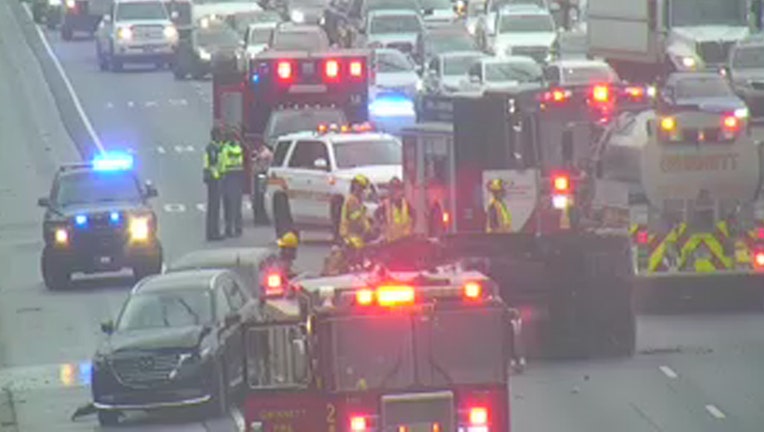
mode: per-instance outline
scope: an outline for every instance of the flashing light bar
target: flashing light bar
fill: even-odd
[[[553,176],[552,181],[553,187],[555,192],[560,193],[569,193],[571,188],[571,184],[570,177],[566,174],[557,174]]]
[[[597,102],[601,103],[605,103],[610,101],[610,89],[608,85],[595,85],[592,90],[593,99]]]
[[[279,297],[285,295],[284,283],[282,275],[279,271],[271,271],[266,274],[263,294],[267,297]]]
[[[373,126],[370,122],[365,122],[365,123],[349,125],[338,125],[333,123],[328,125],[324,124],[319,124],[317,128],[317,133],[324,134],[330,132],[336,133],[338,132],[342,133],[355,132],[355,133],[370,132],[374,130]]]
[[[92,162],[93,169],[97,171],[118,171],[131,170],[134,165],[134,160],[131,154],[114,152],[112,153],[105,153],[95,157]]]
[[[377,98],[369,104],[369,113],[375,117],[412,117],[416,115],[416,111],[414,103],[411,99],[403,96],[382,96]]]
[[[282,60],[277,63],[277,74],[280,79],[286,81],[292,78],[293,71],[292,62]]]
[[[87,224],[87,220],[88,220],[86,215],[77,215],[75,218],[75,224],[78,226],[83,226]]]

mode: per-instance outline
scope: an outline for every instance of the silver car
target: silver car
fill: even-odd
[[[745,101],[751,111],[759,116],[764,109],[764,39],[760,36],[741,41],[733,48],[727,65],[724,71],[736,93]]]
[[[373,83],[370,94],[372,100],[378,95],[391,93],[413,98],[421,87],[421,80],[416,71],[416,67],[411,58],[397,50],[388,48],[384,48],[375,50],[373,59],[374,67]]]
[[[365,29],[365,46],[369,48],[394,48],[408,54],[413,54],[420,34],[424,31],[424,25],[418,11],[406,10],[400,10],[379,10],[368,13]]]
[[[532,58],[523,56],[513,56],[502,58],[489,57],[481,59],[472,66],[463,81],[462,90],[479,92],[490,89],[509,89],[526,90],[542,88],[544,82],[542,68]]]
[[[470,67],[476,62],[487,55],[478,51],[460,51],[458,52],[450,52],[436,56],[428,63],[427,68],[424,74],[423,91],[430,94],[445,94],[457,92],[461,90],[462,80],[465,78]]]

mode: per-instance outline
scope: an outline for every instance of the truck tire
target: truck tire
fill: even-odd
[[[289,231],[292,230],[294,225],[289,204],[288,198],[285,193],[279,192],[273,196],[273,221],[276,237],[279,238]]]
[[[68,288],[71,283],[71,272],[60,263],[55,260],[49,248],[47,246],[43,251],[41,258],[41,271],[44,283],[47,288],[51,290],[58,290]]]
[[[331,201],[330,208],[330,212],[331,226],[333,242],[339,244],[341,243],[340,228],[340,224],[341,218],[342,208],[344,201],[344,197],[340,196],[334,196]]]
[[[99,425],[107,427],[112,426],[118,426],[119,422],[120,413],[118,411],[102,410],[97,410],[97,416]]]

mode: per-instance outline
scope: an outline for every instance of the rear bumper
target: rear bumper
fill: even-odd
[[[165,402],[143,403],[116,403],[112,404],[108,403],[94,402],[94,407],[100,410],[118,410],[122,411],[135,410],[150,410],[185,407],[198,405],[206,403],[211,400],[211,395],[204,395],[204,396]]]
[[[63,26],[72,30],[76,31],[91,32],[95,32],[102,18],[101,16],[85,14],[74,14],[70,12],[65,12],[63,15]]]
[[[695,282],[703,280],[713,280],[716,282],[728,281],[732,282],[736,280],[743,281],[752,280],[764,282],[764,272],[760,272],[751,270],[729,270],[731,271],[699,272],[668,272],[642,273],[635,276],[636,282],[662,281],[669,282]],[[719,288],[724,288],[721,284]],[[764,289],[764,284],[761,288]]]

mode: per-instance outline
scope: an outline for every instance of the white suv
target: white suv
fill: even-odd
[[[115,0],[108,14],[103,17],[96,34],[96,48],[99,66],[101,70],[121,70],[124,63],[153,63],[160,67],[171,64],[174,49],[178,42],[178,33],[163,3],[158,0]]]
[[[388,134],[363,131],[328,131],[323,133],[315,132],[302,132],[284,136],[277,141],[271,166],[268,170],[264,201],[266,213],[276,229],[276,234],[280,235],[290,228],[330,228],[336,237],[339,223],[340,212],[344,197],[349,191],[351,181],[358,173],[367,176],[372,184],[366,199],[369,210],[374,212],[380,199],[387,192],[387,184],[394,177],[402,178],[402,144],[396,137]]]

